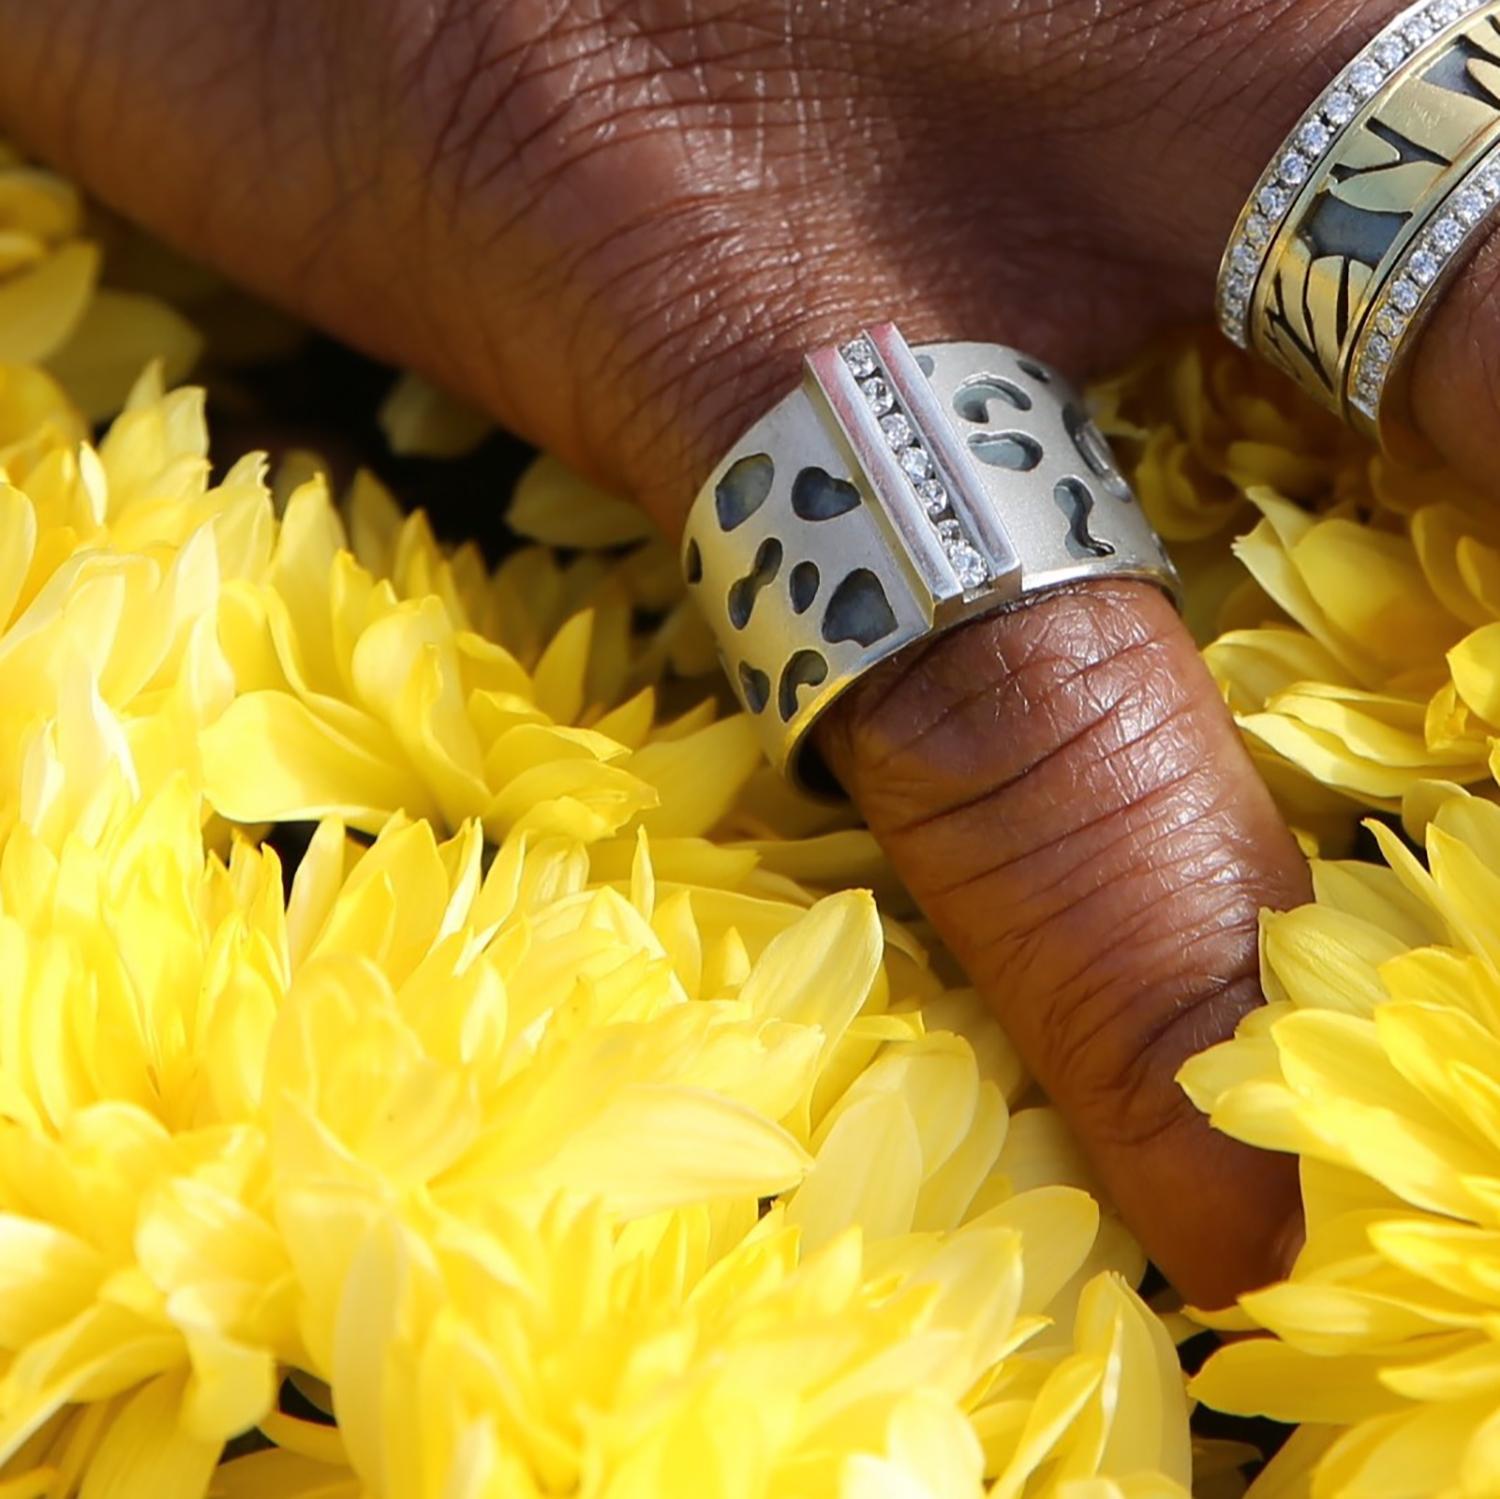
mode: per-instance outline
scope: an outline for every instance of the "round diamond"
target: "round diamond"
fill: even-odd
[[[1435,280],[1441,267],[1438,258],[1427,250],[1420,250],[1411,256],[1406,268],[1406,274],[1421,287],[1429,287]]]
[[[1457,0],[1437,0],[1428,8],[1428,14],[1435,26],[1442,27],[1452,24],[1459,17],[1462,12]]]
[[[1303,124],[1296,135],[1296,142],[1301,149],[1313,156],[1319,155],[1327,146],[1332,138],[1332,130],[1319,119],[1312,119]]]
[[[1291,201],[1292,195],[1289,189],[1280,183],[1270,183],[1261,189],[1257,197],[1257,204],[1268,217],[1277,218],[1284,213]]]
[[[1477,179],[1474,185],[1488,200],[1492,201],[1500,196],[1500,169],[1489,168]]]
[[[916,492],[930,518],[939,516],[947,506],[948,497],[944,486],[937,479],[925,479],[917,485]]]
[[[1415,310],[1421,299],[1421,291],[1417,284],[1407,277],[1403,276],[1396,281],[1388,294],[1390,303],[1403,313],[1409,314]]]
[[[874,348],[868,340],[862,337],[854,340],[843,347],[841,354],[844,361],[857,378],[864,378],[874,375],[878,367]]]
[[[1323,105],[1323,116],[1335,129],[1347,123],[1357,111],[1357,102],[1353,94],[1346,89],[1341,88],[1330,93]]]
[[[1293,186],[1299,185],[1306,180],[1311,168],[1311,164],[1306,156],[1299,152],[1290,152],[1279,162],[1278,175],[1282,181]]]
[[[951,542],[955,543],[963,540],[963,534],[960,526],[956,519],[946,518],[937,522],[935,528],[939,538],[946,543]]]
[[[869,406],[877,416],[882,416],[891,411],[895,404],[894,397],[885,381],[878,377],[872,377],[861,382],[861,389]]]
[[[932,471],[931,461],[925,450],[918,446],[910,446],[901,450],[898,460],[902,468],[911,479],[920,481],[928,477]]]
[[[982,558],[976,550],[966,542],[960,541],[946,546],[946,554],[962,587],[967,591],[975,589],[987,581],[988,571]]]
[[[1370,338],[1366,347],[1364,358],[1367,363],[1377,368],[1388,364],[1392,358],[1393,347],[1389,339],[1383,335],[1377,334]]]
[[[1402,28],[1402,35],[1409,46],[1414,50],[1425,44],[1434,34],[1436,27],[1429,17],[1424,13],[1416,16]]]
[[[1350,92],[1358,99],[1365,99],[1374,93],[1383,81],[1385,70],[1372,59],[1366,58],[1358,61],[1350,68],[1345,78],[1345,82]]]
[[[1407,49],[1401,37],[1391,36],[1382,39],[1372,48],[1372,57],[1387,71],[1399,65],[1405,58]]]
[[[891,447],[898,450],[906,447],[914,441],[914,433],[908,420],[903,414],[896,412],[882,418],[880,425],[882,431]]]
[[[1463,228],[1455,217],[1445,216],[1437,221],[1432,228],[1428,237],[1430,245],[1442,255],[1448,255],[1458,248],[1464,237]]]
[[[1244,237],[1251,245],[1264,246],[1269,240],[1271,232],[1271,226],[1268,220],[1262,215],[1254,212],[1246,221],[1244,229]]]
[[[1236,271],[1226,278],[1223,289],[1226,300],[1248,300],[1252,287],[1252,278],[1244,273]]]
[[[1249,244],[1242,241],[1236,245],[1231,253],[1230,260],[1231,266],[1236,270],[1253,274],[1259,266],[1259,256],[1254,248]]]
[[[1361,388],[1354,398],[1353,404],[1364,416],[1372,421],[1376,419],[1378,392],[1368,392]]]
[[[1392,338],[1398,338],[1407,328],[1407,318],[1393,308],[1385,307],[1375,317],[1375,326],[1380,333]]]
[[[1463,189],[1454,197],[1452,204],[1453,214],[1463,226],[1472,226],[1483,216],[1486,206],[1485,196],[1476,188],[1471,186]]]

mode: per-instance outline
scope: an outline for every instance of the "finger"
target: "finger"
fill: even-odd
[[[1184,1058],[1224,1037],[1261,998],[1257,972],[1257,913],[1309,899],[1306,867],[1251,766],[1189,639],[1164,597],[1145,585],[1120,582],[1059,592],[961,628],[881,668],[851,689],[820,730],[819,742],[910,889],[1001,1018],[1044,1088],[1069,1117],[1106,1188],[1163,1271],[1197,1304],[1218,1305],[1279,1273],[1296,1231],[1298,1192],[1292,1159],[1245,1148],[1210,1130],[1173,1080]]]
[[[741,429],[793,381],[800,353],[893,313],[909,337],[995,337],[1085,373],[1125,356],[1166,322],[1208,314],[1219,242],[1281,130],[1358,34],[1401,0],[1254,0],[1214,6],[1173,0],[940,0],[871,9],[855,0],[803,8],[781,0],[580,0],[421,5],[408,0],[327,0],[319,5],[187,0],[0,0],[0,120],[15,133],[151,230],[377,356],[418,368],[595,477],[637,495],[668,528],[680,523],[696,483]]]
[[[586,181],[608,213],[585,219],[593,236],[629,196],[641,225],[610,237],[613,274],[585,306],[570,306],[535,244],[554,207],[498,241],[495,220],[525,209],[511,169],[498,163],[439,200],[427,191],[433,151],[484,137],[474,58],[507,69],[480,45],[444,51],[463,76],[447,94],[406,36],[388,38],[397,66],[382,71],[364,5],[267,7],[228,0],[209,17],[193,4],[122,7],[81,0],[44,8],[0,0],[0,94],[21,124],[135,214],[376,352],[420,360],[529,435],[583,457],[612,450],[602,468],[649,496],[669,525],[718,451],[787,384],[798,352],[894,308],[913,338],[999,331],[1016,342],[1100,357],[1110,319],[1117,333],[1179,310],[1176,276],[1154,275],[1138,297],[1100,297],[1100,317],[1078,316],[1084,269],[1097,263],[1127,277],[1133,256],[1193,268],[1201,233],[1164,245],[1169,227],[1183,227],[1183,175],[1152,177],[1153,139],[1188,134],[1157,106],[1129,159],[1141,192],[1108,223],[1129,225],[1127,249],[1085,245],[1066,272],[1049,247],[1044,270],[1018,279],[1020,177],[976,178],[974,156],[1006,144],[998,129],[973,147],[973,121],[959,109],[963,131],[907,130],[891,171],[869,141],[870,101],[839,99],[856,123],[840,145],[840,178],[874,184],[842,203],[855,225],[838,223],[836,183],[803,194],[801,224],[764,209],[736,215],[741,155],[716,161],[732,180],[706,192],[695,157],[696,199],[613,165],[630,192],[612,191],[597,171],[549,184],[566,220]],[[1257,905],[1302,897],[1294,856],[1183,639],[1150,594],[1099,612],[1105,591],[1006,615],[943,641],[892,695],[913,715],[940,685],[955,693],[949,722],[892,758],[903,720],[874,709],[852,724],[839,768],[966,964],[1006,1013],[1023,1052],[1072,1117],[1097,1165],[1153,1251],[1196,1299],[1212,1301],[1265,1276],[1275,1257],[1267,1225],[1287,1221],[1295,1194],[1281,1165],[1211,1138],[1170,1082],[1171,1060],[1223,1037],[1255,998],[1253,928]],[[1026,928],[983,898],[1012,878],[974,863],[971,887],[942,888],[940,860],[1003,850],[1003,827],[989,827],[983,849],[965,843],[968,825],[1001,806],[1016,820],[1015,861],[1078,897],[1078,912],[1044,910],[1046,887],[1035,889]],[[912,307],[913,257],[943,237],[911,243],[911,213],[871,214],[879,184],[953,229],[950,270]],[[1103,204],[1097,127],[1056,157]],[[393,132],[392,117],[410,125],[413,79],[437,91],[425,108],[450,117],[428,138]],[[1127,45],[1111,63],[1116,108],[1139,116],[1139,70]],[[1043,707],[993,741],[998,708],[1017,701],[1013,680]],[[684,258],[631,263],[663,217]],[[592,46],[556,52],[591,100]],[[1200,68],[1226,44],[1191,26],[1182,52]],[[166,75],[177,87],[156,111],[121,108]],[[629,382],[612,380],[614,337],[635,342]],[[555,41],[557,7],[536,6],[536,49]],[[969,188],[979,180],[1007,209],[1005,237],[986,208]],[[898,792],[907,781],[921,793],[904,814],[932,825],[905,827]],[[1059,234],[1045,184],[1037,185],[1048,226],[1031,249]],[[1144,661],[1156,697],[1136,697],[1130,672]],[[1110,76],[1096,89],[1072,87],[1091,110],[1109,94]],[[635,118],[615,100],[599,138]],[[990,683],[990,701],[961,699],[973,679]],[[1130,940],[1114,975],[1113,922]],[[266,69],[246,68],[243,39],[250,35]],[[511,16],[526,0],[461,11]],[[542,249],[574,253],[574,238],[553,233]],[[1037,309],[1049,297],[1071,314],[1049,322]],[[947,101],[905,92],[923,114]],[[1131,619],[1160,641],[1131,645]],[[378,15],[427,13],[427,7],[380,6]],[[259,31],[245,23],[260,11],[277,22]],[[1126,16],[1173,6],[1120,6]],[[802,261],[784,249],[795,227]],[[1059,676],[1043,695],[1048,660]]]
[[[1497,232],[1463,270],[1434,313],[1413,354],[1411,385],[1412,411],[1418,426],[1445,459],[1489,494],[1500,494],[1500,236]]]

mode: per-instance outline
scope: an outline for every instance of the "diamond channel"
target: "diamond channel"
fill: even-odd
[[[1414,239],[1392,272],[1359,337],[1351,364],[1353,376],[1349,403],[1372,425],[1376,424],[1387,379],[1418,322],[1422,307],[1432,296],[1443,275],[1485,225],[1500,199],[1500,168],[1487,159],[1474,166],[1450,192],[1426,229]],[[1428,15],[1446,14],[1449,7],[1441,1],[1429,8]]]
[[[840,357],[857,382],[864,401],[911,488],[965,595],[971,595],[990,581],[989,567],[966,533],[962,521],[952,512],[948,489],[936,472],[933,460],[908,413],[902,409],[888,370],[882,367],[879,353],[872,339],[862,335],[841,346]]]

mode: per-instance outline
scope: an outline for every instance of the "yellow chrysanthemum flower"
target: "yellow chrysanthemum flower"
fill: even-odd
[[[430,1050],[388,1033],[377,1056],[362,1052],[358,1011],[329,997],[327,1020],[307,1020],[299,1072],[364,1117],[393,1111],[355,1089],[373,1076],[420,1117],[404,1170],[325,1106],[320,1134],[285,1133],[277,1160],[282,1222],[311,1300],[308,1334],[363,1493],[414,1495],[446,1493],[461,1471],[475,1492],[542,1493],[584,1484],[605,1495],[805,1493],[976,1495],[987,1471],[1005,1494],[1064,1492],[1067,1479],[1130,1474],[1163,1495],[1187,1479],[1180,1383],[1166,1332],[1116,1278],[1078,1283],[1103,1262],[1138,1268],[1117,1236],[1096,1241],[1097,1207],[1076,1187],[1031,1185],[1047,1154],[1048,1116],[1009,1112],[966,1041],[884,1009],[879,929],[867,898],[835,896],[769,937],[746,922],[693,933],[697,891],[662,896],[643,846],[626,895],[580,887],[530,917],[530,952],[500,936],[509,1025],[531,1064],[520,1076],[500,1049],[496,1102],[436,1083]],[[318,1492],[332,1477],[293,1458],[253,1460],[256,1493]],[[497,861],[485,888],[514,886]],[[447,1035],[473,1026],[425,1017]]]
[[[399,810],[450,829],[478,817],[492,841],[519,827],[594,840],[639,824],[661,834],[699,834],[715,826],[760,760],[753,730],[741,716],[715,722],[711,703],[658,727],[648,689],[609,709],[589,693],[593,617],[576,615],[550,643],[530,673],[506,649],[472,629],[457,591],[401,594],[356,561],[322,480],[312,480],[289,499],[265,580],[226,587],[220,612],[220,634],[238,694],[201,740],[207,791],[217,811],[242,822],[338,816],[369,832]]]
[[[124,410],[98,448],[76,441],[47,408],[44,442],[15,444],[0,492],[0,836],[23,814],[37,832],[48,817],[70,823],[78,817],[78,801],[98,790],[88,773],[60,779],[44,770],[71,757],[59,736],[79,742],[85,722],[108,722],[113,743],[109,755],[134,789],[159,785],[192,760],[198,727],[228,704],[234,686],[217,639],[220,589],[228,579],[265,572],[274,522],[261,463],[251,457],[211,487],[201,392],[186,390],[163,396],[158,369],[141,379]]]
[[[1307,505],[1325,505],[1358,488],[1370,455],[1368,447],[1278,375],[1232,348],[1214,330],[1202,329],[1165,339],[1117,376],[1091,386],[1090,399],[1102,428],[1129,464],[1137,493],[1160,533],[1172,543],[1203,542],[1235,528],[1246,516],[1245,493],[1265,486]]]
[[[11,976],[0,1018],[0,1257],[10,1318],[0,1317],[0,1474],[61,1462],[114,1474],[119,1493],[203,1493],[224,1440],[256,1424],[298,1446],[297,1427],[272,1411],[278,1366],[326,1381],[348,1461],[370,1495],[445,1493],[458,1474],[525,1493],[595,1474],[613,1493],[714,1492],[694,1440],[719,1450],[727,1492],[801,1492],[824,1481],[875,1494],[946,1450],[944,1494],[975,1493],[986,1470],[1016,1495],[1103,1471],[1170,1489],[1188,1476],[1180,1382],[1166,1332],[1117,1277],[1079,1283],[1105,1265],[1138,1274],[1138,1256],[1078,1187],[1050,1184],[1070,1169],[1045,1110],[1009,1114],[1010,1062],[988,1077],[966,1039],[925,1028],[893,974],[935,988],[908,956],[891,968],[872,901],[849,893],[812,907],[661,883],[642,841],[625,890],[596,886],[576,845],[512,838],[485,870],[477,826],[440,846],[426,822],[393,824],[362,854],[326,823],[302,859],[284,911],[276,855],[240,844],[227,867],[202,852],[195,797],[181,780],[92,843],[73,835],[56,851],[18,827],[0,860],[0,941]]]
[[[1334,1430],[1306,1432],[1283,1467],[1301,1472],[1316,1499],[1455,1499],[1492,1493],[1500,1465],[1500,1326],[1495,1315],[1500,1279],[1500,807],[1451,787],[1432,789],[1409,806],[1410,828],[1426,844],[1426,867],[1385,827],[1374,827],[1389,867],[1339,862],[1315,866],[1317,905],[1264,917],[1264,961],[1270,1005],[1247,1018],[1235,1039],[1188,1063],[1183,1083],[1218,1127],[1248,1142],[1300,1155],[1309,1237],[1289,1280],[1241,1299],[1250,1321],[1277,1336],[1232,1343],[1216,1354],[1195,1382],[1200,1398],[1224,1410],[1261,1412]]]

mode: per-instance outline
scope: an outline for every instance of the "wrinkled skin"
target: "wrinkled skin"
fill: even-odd
[[[721,450],[790,385],[801,350],[891,315],[911,338],[1001,339],[1088,374],[1172,322],[1206,316],[1219,249],[1248,188],[1308,99],[1391,13],[1399,0],[220,0],[0,0],[0,124],[130,215],[355,344],[428,373],[590,473],[635,495],[670,530]],[[1224,1036],[1258,999],[1256,911],[1306,899],[1306,873],[1183,630],[1152,590],[1122,583],[1058,594],[977,623],[892,662],[851,693],[821,730],[823,747],[909,883],[1078,1131],[1102,1179],[1151,1253],[1191,1299],[1213,1305],[1277,1272],[1298,1240],[1292,1163],[1211,1134],[1171,1080],[1183,1056]],[[1487,252],[1434,320],[1415,371],[1416,412],[1439,448],[1483,479],[1500,449],[1494,253]]]

